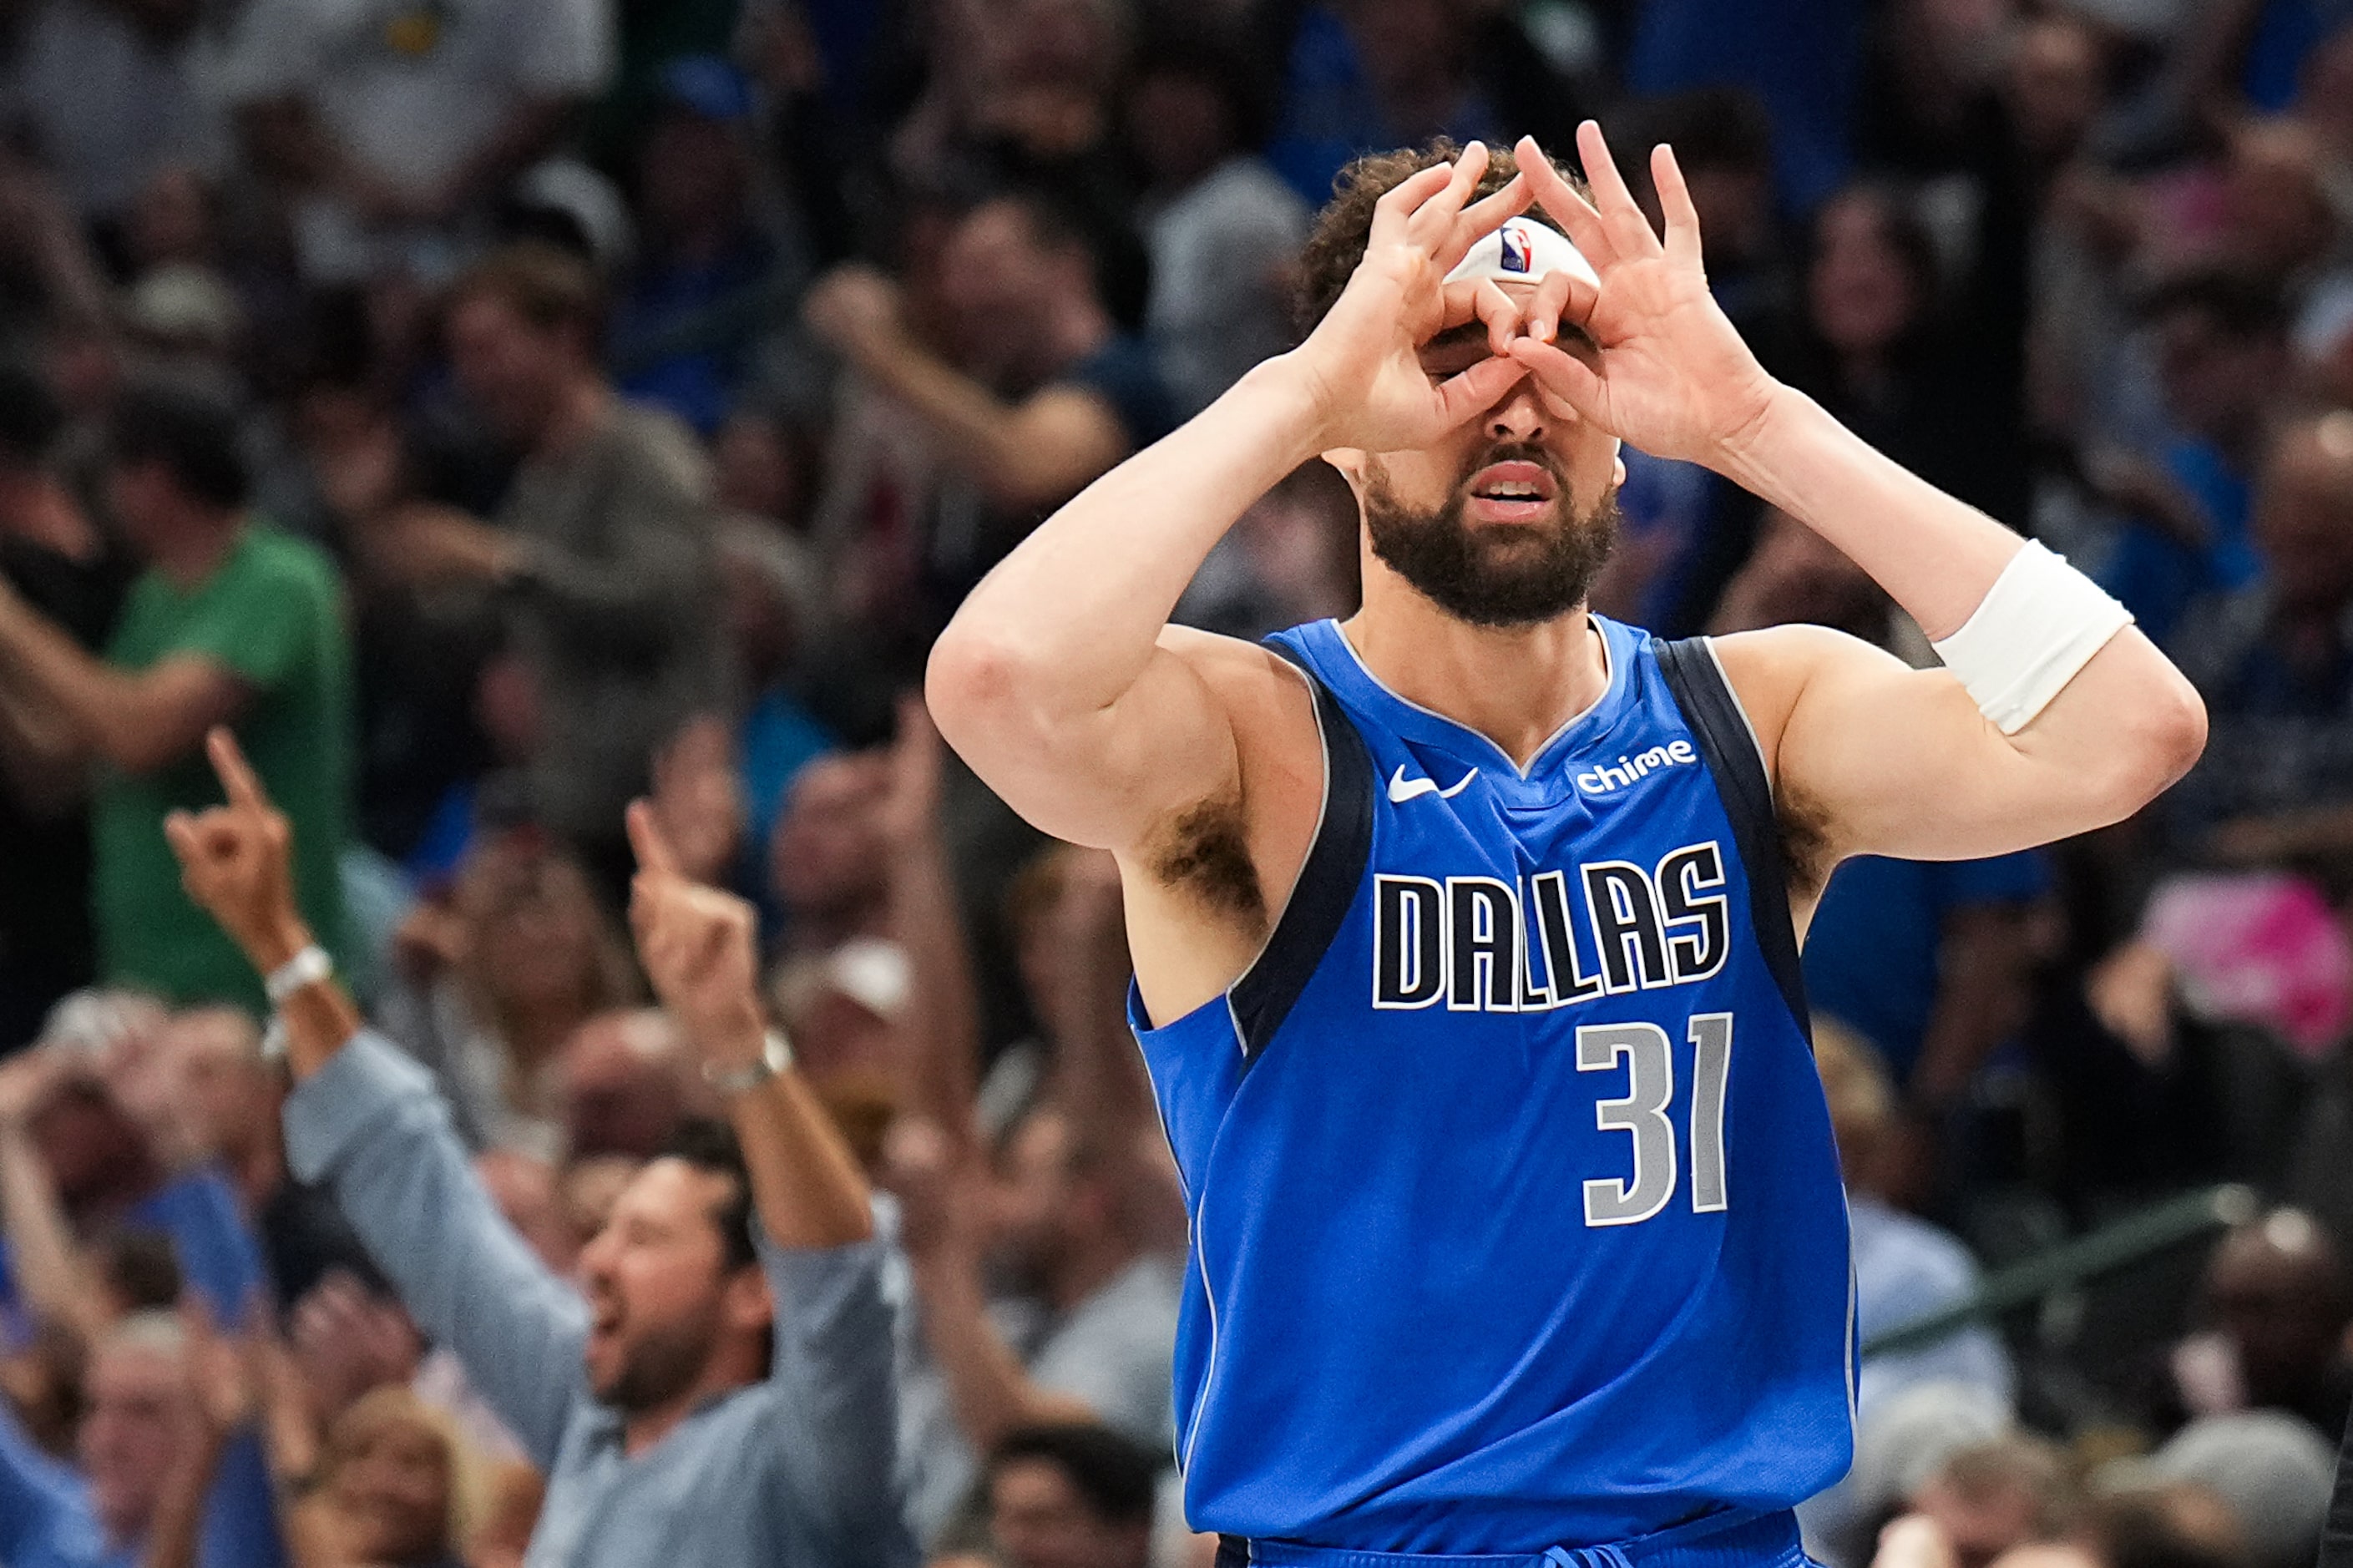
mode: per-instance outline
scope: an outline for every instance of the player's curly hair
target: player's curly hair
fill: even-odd
[[[1422,169],[1458,159],[1462,149],[1450,139],[1440,138],[1420,147],[1359,156],[1335,175],[1334,197],[1317,216],[1295,272],[1293,307],[1295,326],[1303,337],[1322,320],[1340,296],[1364,255],[1377,203],[1390,190]],[[1514,153],[1505,148],[1490,151],[1490,161],[1472,198],[1475,200],[1499,190],[1518,173]],[[1581,195],[1588,190],[1583,179],[1572,170],[1556,160],[1556,166]],[[1559,226],[1540,209],[1531,208],[1528,216],[1557,229]]]

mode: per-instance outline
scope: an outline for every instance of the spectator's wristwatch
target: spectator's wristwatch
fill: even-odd
[[[756,1061],[738,1068],[716,1069],[706,1062],[702,1069],[707,1084],[729,1100],[753,1089],[792,1067],[795,1058],[787,1038],[780,1029],[771,1028],[766,1032],[762,1054]]]
[[[281,1007],[301,991],[332,978],[335,972],[332,958],[322,947],[313,942],[301,950],[285,963],[264,977],[264,990],[273,1007]]]
[[[288,1035],[279,1010],[301,991],[332,978],[336,973],[332,959],[321,946],[312,942],[263,978],[264,990],[273,1010],[262,1037],[261,1053],[265,1061],[274,1062],[282,1059],[288,1051]]]

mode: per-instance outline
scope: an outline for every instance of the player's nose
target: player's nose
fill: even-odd
[[[1486,432],[1492,441],[1530,443],[1543,440],[1553,419],[1538,395],[1533,378],[1525,377],[1486,415]]]

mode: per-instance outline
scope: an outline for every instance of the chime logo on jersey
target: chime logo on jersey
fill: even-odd
[[[1533,240],[1520,225],[1507,223],[1498,231],[1501,247],[1500,266],[1504,271],[1523,274],[1531,273],[1533,267]]]
[[[1517,886],[1490,876],[1429,877],[1383,873],[1375,878],[1373,1005],[1377,1009],[1418,1009],[1443,1001],[1450,1011],[1522,1012],[1573,1005],[1602,996],[1703,981],[1722,969],[1732,943],[1725,860],[1717,841],[1674,848],[1651,868],[1616,860],[1586,863],[1570,871],[1556,869],[1536,873]]]
[[[1690,742],[1679,739],[1666,745],[1654,746],[1638,754],[1620,756],[1616,766],[1603,765],[1578,773],[1574,780],[1580,792],[1589,795],[1605,795],[1633,784],[1655,769],[1696,763],[1697,755]]]

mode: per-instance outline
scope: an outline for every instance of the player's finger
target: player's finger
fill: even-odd
[[[1475,315],[1487,326],[1491,353],[1500,355],[1506,353],[1510,341],[1522,331],[1522,312],[1518,302],[1506,294],[1493,279],[1483,279],[1477,281],[1473,293],[1472,305]]]
[[[1652,149],[1651,168],[1665,225],[1665,248],[1671,259],[1696,267],[1701,264],[1702,251],[1699,216],[1672,149],[1663,142]]]
[[[1456,219],[1451,238],[1434,258],[1438,265],[1448,271],[1460,263],[1474,245],[1511,217],[1525,211],[1535,202],[1534,188],[1525,176],[1516,174],[1500,189],[1471,205]]]
[[[1366,247],[1397,242],[1403,235],[1409,217],[1422,202],[1448,183],[1452,174],[1451,166],[1440,163],[1418,172],[1391,189],[1376,203]]]
[[[650,802],[641,798],[630,803],[626,815],[627,832],[638,864],[643,871],[664,875],[678,875],[676,858],[656,817]]]
[[[1527,373],[1527,367],[1513,357],[1502,355],[1486,358],[1445,381],[1435,389],[1448,428],[1461,426],[1494,406]]]
[[[1451,241],[1457,220],[1488,166],[1489,153],[1482,143],[1473,140],[1451,165],[1446,184],[1423,201],[1411,216],[1410,231],[1437,256]]]
[[[1617,255],[1603,221],[1589,202],[1572,186],[1533,137],[1524,137],[1514,153],[1523,176],[1528,180],[1538,205],[1559,223],[1580,251],[1599,270]]]
[[[244,756],[231,731],[226,726],[214,726],[207,734],[205,748],[230,804],[242,807],[266,809],[269,804],[261,784]]]
[[[1481,279],[1465,279],[1443,285],[1440,296],[1440,308],[1438,324],[1430,333],[1430,337],[1479,319],[1478,305]]]
[[[194,818],[185,810],[175,810],[166,815],[163,825],[164,836],[175,857],[185,863],[195,858],[201,847]]]
[[[1564,270],[1555,270],[1543,277],[1525,312],[1526,334],[1545,342],[1554,342],[1569,300],[1572,275]]]
[[[1620,257],[1655,254],[1661,247],[1660,242],[1614,162],[1598,122],[1588,119],[1578,129],[1578,143],[1588,182],[1595,194],[1595,209],[1600,216]]]
[[[1540,386],[1567,403],[1581,417],[1607,427],[1601,417],[1603,387],[1601,378],[1589,365],[1554,344],[1524,336],[1514,341],[1511,350],[1512,359],[1536,375]]]

